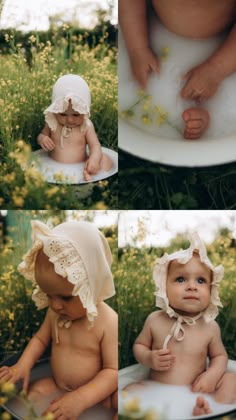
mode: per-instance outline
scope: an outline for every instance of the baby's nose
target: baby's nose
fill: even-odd
[[[193,290],[197,289],[197,287],[196,283],[194,279],[190,279],[187,283],[187,287],[189,290]]]
[[[67,121],[68,123],[72,123],[73,121],[73,116],[67,116]]]
[[[57,311],[63,308],[62,301],[61,303],[60,299],[55,298],[50,300],[50,305],[53,310]]]

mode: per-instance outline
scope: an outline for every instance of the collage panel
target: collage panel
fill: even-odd
[[[117,233],[118,211],[71,211],[44,210],[22,211],[7,210],[0,212],[0,289],[0,419],[57,420],[92,420],[116,420],[117,402],[118,325],[117,268]]]
[[[235,17],[235,1],[205,1],[191,2],[187,1],[133,0],[119,0],[119,132],[119,208],[130,210],[143,209],[234,209],[236,200],[235,184],[236,180],[235,164],[236,158],[236,128],[234,90],[236,82],[236,65],[234,49],[236,41]]]
[[[236,414],[236,355],[235,346],[236,288],[235,273],[236,251],[235,243],[236,227],[236,211],[122,211],[119,216],[119,258],[118,262],[119,336],[119,377],[118,381],[119,413],[119,420],[135,419],[172,420],[206,419],[210,418],[233,419]]]
[[[117,209],[118,142],[117,137],[117,22],[118,0],[111,1],[105,0],[40,0],[36,3],[23,0],[1,0],[0,5],[0,84],[1,88],[0,101],[0,209],[52,209],[56,207],[60,209]]]

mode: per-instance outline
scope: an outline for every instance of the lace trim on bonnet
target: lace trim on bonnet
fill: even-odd
[[[91,100],[90,91],[88,86],[84,79],[77,75],[69,74],[63,76],[59,78],[53,87],[52,99],[52,103],[44,112],[46,122],[51,130],[51,131],[55,132],[57,128],[58,123],[54,115],[58,113],[62,113],[66,111],[69,105],[69,101],[71,100],[72,106],[74,111],[78,112],[84,115],[84,119],[83,123],[80,127],[81,131],[84,132],[91,126],[91,121],[89,120],[90,114],[90,110]]]
[[[48,297],[40,288],[36,283],[35,276],[35,262],[39,250],[43,249],[44,253],[49,257],[49,261],[54,264],[55,272],[60,275],[67,278],[68,281],[74,285],[72,296],[79,296],[83,306],[87,311],[87,317],[91,325],[98,314],[96,304],[100,301],[104,300],[111,296],[115,293],[112,277],[109,267],[111,263],[111,258],[107,263],[107,267],[104,268],[105,275],[108,272],[104,281],[107,282],[105,293],[100,287],[100,296],[95,296],[91,289],[91,282],[85,265],[76,247],[76,244],[69,238],[59,235],[42,222],[36,221],[31,221],[32,231],[32,237],[33,243],[32,247],[24,257],[18,268],[21,274],[27,279],[33,282],[37,286],[33,292],[32,297],[38,309],[42,309],[48,306]],[[77,222],[77,224],[85,224],[92,225],[92,223],[84,222]],[[70,222],[62,224],[65,225],[76,222]],[[102,233],[98,231],[100,235]]]
[[[169,341],[173,336],[178,341],[183,341],[185,333],[182,324],[185,323],[192,325],[196,324],[197,319],[201,317],[208,323],[215,319],[218,314],[218,307],[223,307],[218,294],[218,288],[224,274],[224,269],[222,265],[214,267],[208,257],[205,245],[202,241],[197,233],[192,234],[190,246],[188,249],[178,251],[171,254],[164,254],[164,256],[157,260],[153,272],[153,279],[156,286],[156,292],[154,293],[156,297],[156,306],[164,310],[170,318],[177,318],[177,320],[174,324],[164,342],[163,348],[166,348]],[[194,252],[198,251],[201,262],[211,269],[213,275],[212,277],[210,303],[206,309],[195,317],[181,316],[177,313],[169,305],[169,301],[166,292],[166,283],[168,271],[168,266],[171,261],[176,260],[182,264],[186,264],[192,257]]]

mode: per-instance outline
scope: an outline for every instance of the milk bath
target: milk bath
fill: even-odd
[[[119,107],[120,115],[130,124],[143,131],[164,139],[183,139],[184,123],[182,119],[182,112],[189,107],[197,107],[195,101],[186,101],[179,96],[184,83],[182,76],[193,67],[205,61],[222,43],[226,35],[222,35],[208,39],[201,40],[197,39],[188,39],[171,33],[160,23],[156,17],[152,17],[150,21],[150,43],[153,50],[158,56],[160,61],[160,74],[152,74],[149,79],[145,95],[150,95],[149,104],[144,99],[140,101],[139,87],[133,79],[130,69],[129,60],[122,34],[120,34],[119,45]],[[198,142],[235,135],[236,142],[236,97],[234,93],[236,89],[236,74],[232,74],[222,82],[215,96],[201,104],[202,108],[207,109],[210,115],[210,123],[209,127],[200,139],[193,141]],[[127,115],[130,109],[132,115]],[[138,105],[132,106],[139,101]]]
[[[232,412],[236,411],[236,404],[218,404],[209,394],[196,393],[192,393],[188,386],[169,385],[148,380],[149,369],[139,364],[136,364],[120,370],[119,373],[119,412],[120,414],[124,413],[126,404],[133,400],[138,400],[142,412],[149,410],[153,410],[157,415],[157,420],[159,415],[161,419],[170,420],[182,420],[210,418]],[[212,411],[209,415],[205,414],[200,416],[192,416],[192,410],[195,405],[197,397],[201,395],[207,400]],[[129,384],[144,380],[145,380],[144,385],[140,388],[124,391],[122,390]],[[228,362],[228,371],[236,373],[236,362],[231,360]]]

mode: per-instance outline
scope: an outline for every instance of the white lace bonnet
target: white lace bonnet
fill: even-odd
[[[91,99],[90,91],[88,86],[84,79],[78,75],[72,74],[66,74],[68,75],[61,76],[56,82],[53,87],[52,98],[52,103],[44,112],[46,122],[51,130],[55,132],[58,124],[54,114],[61,113],[66,111],[69,105],[69,99],[72,103],[73,110],[80,113],[84,115],[84,125],[88,127],[89,126],[89,122]]]
[[[224,274],[224,269],[222,265],[214,267],[208,257],[205,245],[197,233],[196,232],[191,235],[190,247],[184,250],[180,250],[171,254],[167,254],[167,253],[156,261],[153,272],[153,277],[156,288],[155,297],[156,295],[156,306],[164,310],[170,318],[178,318],[165,341],[163,348],[166,348],[168,341],[173,335],[177,341],[181,341],[184,337],[184,330],[181,324],[186,323],[189,325],[194,325],[198,319],[202,316],[207,323],[215,319],[218,314],[218,308],[223,306],[220,300],[218,292],[218,288]],[[170,307],[168,298],[166,292],[166,285],[169,263],[174,260],[176,260],[182,264],[186,264],[192,257],[194,252],[198,252],[201,262],[205,264],[212,272],[210,303],[206,309],[195,317],[181,316]]]
[[[32,281],[36,286],[33,292],[32,297],[38,309],[42,309],[48,306],[48,300],[47,296],[36,283],[35,276],[35,262],[39,250],[43,249],[44,253],[49,257],[49,261],[54,264],[55,272],[60,275],[67,278],[68,281],[74,285],[72,296],[79,296],[83,306],[87,311],[87,317],[89,322],[93,323],[94,319],[98,314],[96,304],[114,295],[115,291],[112,275],[110,270],[112,259],[110,248],[106,239],[93,223],[81,221],[73,221],[60,224],[51,230],[47,225],[39,221],[31,220],[32,234],[32,247],[24,257],[18,268],[21,274],[27,279]]]

